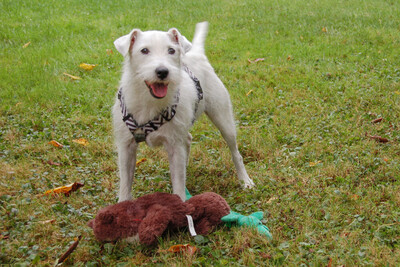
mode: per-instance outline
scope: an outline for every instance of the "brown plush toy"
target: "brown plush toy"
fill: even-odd
[[[208,192],[190,198],[184,203],[178,195],[163,193],[156,193],[143,196],[135,200],[126,201],[113,205],[101,209],[93,220],[89,221],[88,225],[94,230],[94,235],[99,241],[108,242],[116,241],[120,239],[126,239],[131,242],[139,239],[140,242],[147,245],[154,245],[159,237],[167,230],[173,230],[188,226],[188,220],[186,215],[190,215],[193,220],[195,230],[197,234],[205,235],[211,232],[220,223],[222,217],[229,214],[230,208],[225,199],[216,193]]]

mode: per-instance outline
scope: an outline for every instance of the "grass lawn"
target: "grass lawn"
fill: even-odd
[[[221,266],[298,265],[309,266],[400,265],[400,2],[393,0],[346,0],[184,1],[148,0],[144,1],[19,1],[1,0],[0,5],[0,181],[0,264],[53,265],[79,235],[83,237],[64,265],[116,265]],[[96,241],[91,230],[86,224],[100,208],[117,202],[118,179],[110,112],[118,86],[122,59],[113,46],[113,41],[133,28],[166,30],[175,26],[190,40],[193,36],[195,23],[204,20],[211,22],[205,49],[211,63],[231,94],[237,125],[239,146],[249,174],[257,184],[256,189],[243,191],[238,183],[228,149],[214,126],[204,116],[192,129],[193,141],[187,184],[192,194],[213,191],[225,197],[232,209],[244,214],[264,210],[264,222],[272,231],[273,241],[269,242],[252,230],[221,227],[201,242],[196,242],[187,231],[165,235],[156,248],[130,245],[124,241],[103,245]],[[161,149],[151,150],[142,145],[137,159],[148,159],[138,167],[134,189],[135,197],[156,191],[171,192],[167,154]],[[47,190],[74,182],[84,183],[83,187],[69,196],[41,196]],[[195,255],[174,254],[167,251],[172,245],[188,243],[200,249]],[[80,68],[80,63],[97,64],[91,72]],[[82,137],[90,143],[85,146],[72,141]],[[49,144],[52,139],[62,143],[62,149]],[[80,77],[76,81],[66,74]]]

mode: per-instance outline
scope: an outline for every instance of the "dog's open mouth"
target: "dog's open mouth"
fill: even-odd
[[[166,83],[150,83],[146,81],[145,82],[146,84],[149,89],[152,96],[156,98],[162,98],[166,96],[168,89],[168,84]]]

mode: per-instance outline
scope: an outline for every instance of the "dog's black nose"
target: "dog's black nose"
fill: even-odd
[[[167,68],[163,67],[157,67],[155,71],[158,78],[162,80],[166,78],[168,76],[169,72],[169,70]]]

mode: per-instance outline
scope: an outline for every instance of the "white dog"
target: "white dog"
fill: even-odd
[[[192,137],[189,132],[190,127],[204,111],[219,130],[229,146],[239,179],[243,181],[244,187],[251,187],[255,184],[249,177],[245,169],[242,157],[237,148],[235,127],[229,94],[209,63],[204,53],[204,43],[208,28],[208,22],[198,23],[192,44],[173,27],[168,32],[154,31],[143,32],[138,29],[134,29],[128,34],[117,39],[114,43],[117,49],[125,58],[124,66],[117,99],[113,108],[113,119],[118,156],[120,175],[119,202],[131,199],[132,180],[134,175],[137,149],[140,142],[145,141],[150,147],[163,145],[168,154],[172,184],[174,193],[185,199],[185,192],[186,170]]]

